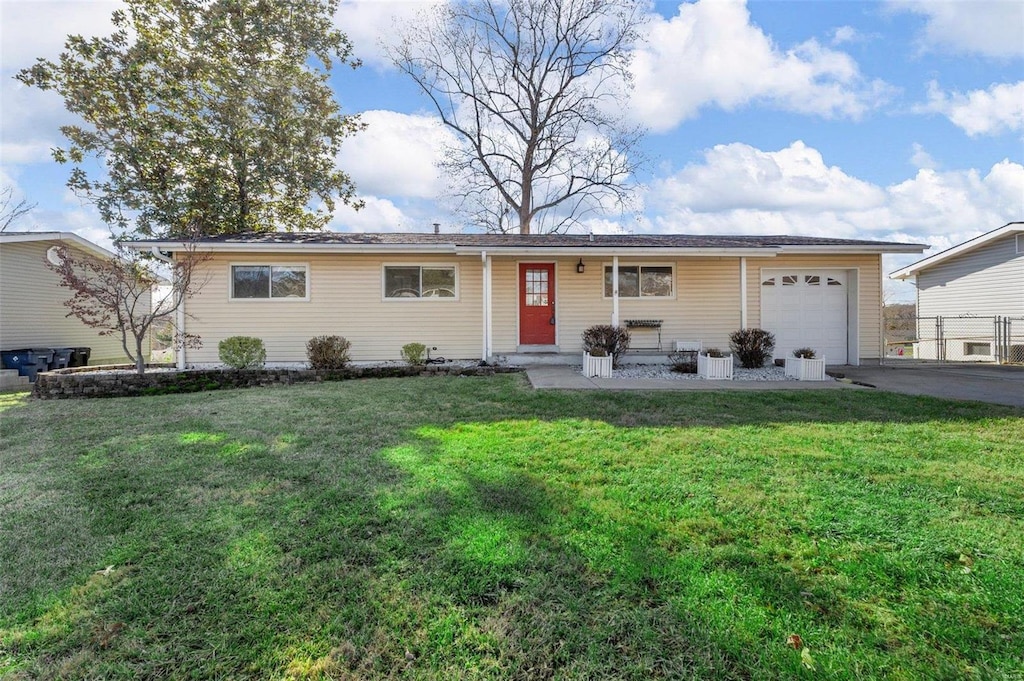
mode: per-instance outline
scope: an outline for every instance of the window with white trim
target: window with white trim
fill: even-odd
[[[673,297],[674,293],[674,274],[672,266],[654,265],[629,265],[618,267],[618,292],[619,298]],[[609,298],[613,297],[612,278],[613,267],[606,264],[604,274],[604,297]]]
[[[308,300],[308,265],[297,265],[244,264],[231,266],[231,298],[236,300],[259,299],[279,299]]]
[[[396,265],[384,267],[384,298],[442,298],[453,299],[457,297],[456,266],[432,266]]]
[[[1015,239],[1016,243],[1016,254],[1024,254],[1024,234],[1018,234]]]

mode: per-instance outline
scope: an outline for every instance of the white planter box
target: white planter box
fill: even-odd
[[[785,376],[792,377],[804,381],[822,381],[826,380],[827,376],[825,372],[825,358],[814,359],[795,358],[791,357],[785,359]]]
[[[584,353],[583,366],[583,376],[588,377],[612,378],[612,356],[601,357],[593,356],[588,353]]]
[[[733,356],[729,356],[720,358],[710,357],[704,354],[698,353],[697,360],[698,375],[702,378],[709,380],[732,380],[733,376]]]

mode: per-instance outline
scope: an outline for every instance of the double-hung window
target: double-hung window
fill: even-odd
[[[456,269],[454,265],[419,266],[415,265],[389,265],[384,267],[384,298],[445,298],[452,299],[457,297]]]
[[[308,265],[287,265],[246,264],[231,266],[231,300],[270,299],[309,300],[308,282]]]
[[[673,270],[672,266],[652,265],[619,265],[618,270],[618,294],[620,298],[669,298],[674,296],[674,282]],[[604,297],[609,298],[613,297],[613,269],[611,265],[606,265],[604,272]]]

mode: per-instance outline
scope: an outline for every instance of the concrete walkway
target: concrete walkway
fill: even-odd
[[[687,391],[756,390],[812,390],[854,388],[861,387],[847,383],[831,380],[818,382],[800,381],[741,381],[646,379],[586,378],[577,370],[565,365],[534,365],[526,368],[526,374],[532,386],[536,389],[600,390],[664,390]]]

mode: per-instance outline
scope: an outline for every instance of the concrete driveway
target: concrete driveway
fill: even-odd
[[[842,374],[856,383],[865,384],[882,390],[915,395],[925,395],[950,399],[973,400],[1019,407],[1024,407],[1024,366],[1016,366],[980,364],[907,364],[903,365],[863,366],[838,366],[829,368],[829,373],[835,375]]]

